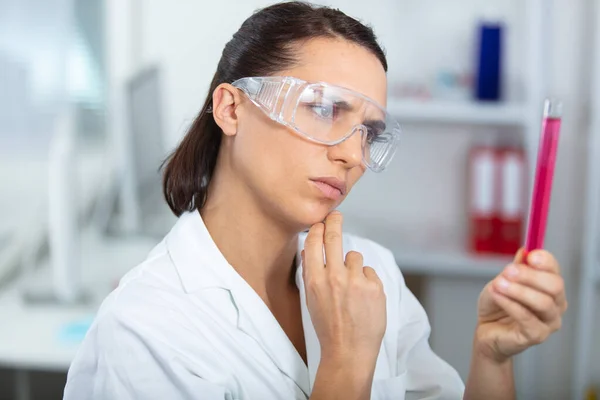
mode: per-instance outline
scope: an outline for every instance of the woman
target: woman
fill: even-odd
[[[478,326],[474,336],[471,371],[465,388],[456,371],[434,354],[427,343],[430,329],[424,310],[407,288],[391,253],[373,242],[342,233],[342,215],[335,210],[368,167],[378,173],[390,162],[397,143],[398,125],[382,106],[386,101],[386,59],[371,30],[337,10],[293,2],[267,7],[248,18],[225,47],[202,111],[164,168],[164,194],[169,205],[179,219],[172,230],[141,265],[129,272],[103,304],[69,372],[65,395],[66,399],[398,399],[411,398],[444,399],[513,399],[512,356],[543,341],[559,327],[566,305],[562,280],[554,257],[545,251],[532,252],[526,267],[520,256],[483,290],[479,302]]]

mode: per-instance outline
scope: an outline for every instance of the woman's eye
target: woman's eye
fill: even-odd
[[[383,132],[381,132],[374,128],[368,128],[367,133],[367,141],[368,143],[381,142],[385,142],[386,140],[383,134]]]
[[[310,106],[312,107],[311,108],[314,113],[321,118],[327,119],[331,119],[335,117],[336,109],[334,105],[330,104],[331,105],[323,104],[314,104]]]

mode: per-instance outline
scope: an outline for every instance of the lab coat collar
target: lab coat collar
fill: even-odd
[[[309,379],[309,372],[301,357],[267,306],[254,290],[240,277],[240,281],[235,283],[232,295],[241,312],[239,311],[238,328],[255,339],[273,362],[277,365],[281,372],[290,378],[302,391],[308,399],[312,385]],[[306,344],[308,354],[309,343]],[[302,319],[305,325],[304,314]]]
[[[231,289],[233,276],[237,274],[224,257],[212,239],[198,211],[193,211],[182,214],[166,238],[167,248],[179,275],[183,286],[186,293],[193,293],[199,290],[210,288],[216,288]]]
[[[238,313],[237,327],[256,341],[278,367],[282,373],[289,376],[308,398],[314,379],[309,382],[309,375],[305,364],[289,339],[262,299],[226,260],[212,239],[199,213],[195,211],[182,214],[166,239],[167,248],[177,270],[186,293],[192,294],[208,288],[222,288],[230,292]],[[308,324],[314,333],[310,319],[305,320],[306,306],[302,304],[302,316],[305,333]],[[306,343],[309,358],[314,342]],[[301,303],[305,302],[304,294]]]

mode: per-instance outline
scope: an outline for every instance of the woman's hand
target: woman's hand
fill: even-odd
[[[527,258],[528,265],[524,264],[522,250],[517,253],[514,263],[507,266],[503,272],[485,286],[480,296],[478,306],[478,324],[475,339],[475,351],[493,361],[501,363],[513,356],[534,345],[542,343],[554,332],[561,328],[563,314],[567,308],[563,279],[560,274],[558,261],[548,252],[543,250],[532,251]]]
[[[324,223],[318,223],[312,226],[305,241],[305,247],[302,253],[303,263],[303,277],[305,283],[308,309],[321,346],[322,354],[333,355],[368,355],[376,358],[379,352],[386,326],[386,300],[382,284],[373,268],[363,266],[363,257],[359,252],[349,251],[344,259],[342,244],[342,214],[336,210],[328,215]],[[323,245],[325,249],[326,265],[323,256]]]
[[[386,299],[380,279],[372,268],[363,266],[363,256],[357,252],[348,252],[344,260],[342,245],[342,214],[334,210],[326,219],[324,224],[318,223],[312,226],[307,236],[302,254],[303,272],[308,309],[321,346],[321,358],[314,389],[310,399],[369,399],[372,381],[377,358],[386,327]],[[323,245],[325,249],[326,264],[324,263]]]

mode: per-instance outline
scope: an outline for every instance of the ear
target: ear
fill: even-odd
[[[236,107],[240,104],[241,98],[238,89],[227,83],[221,84],[214,90],[212,100],[212,111],[215,122],[221,129],[226,136],[234,136],[237,132],[238,121],[236,113]]]

